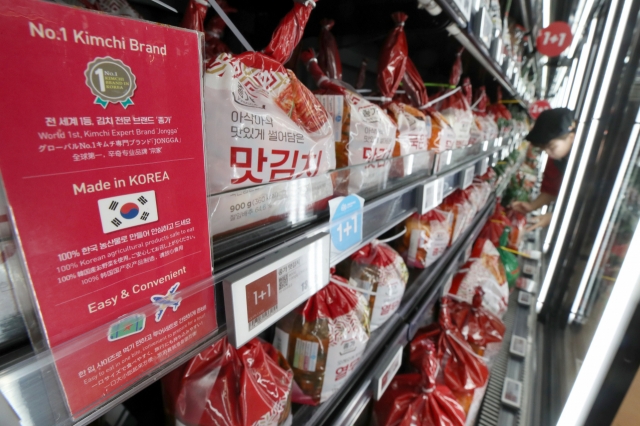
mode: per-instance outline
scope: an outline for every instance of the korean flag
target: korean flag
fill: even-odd
[[[143,192],[102,199],[98,200],[98,204],[103,231],[105,234],[153,222],[158,221],[158,214],[156,202],[155,191]]]

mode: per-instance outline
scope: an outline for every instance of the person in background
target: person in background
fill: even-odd
[[[536,199],[527,202],[516,201],[511,204],[511,208],[522,213],[528,213],[550,204],[557,199],[570,152],[575,138],[573,112],[566,108],[557,108],[543,111],[535,122],[534,126],[526,138],[531,144],[544,150],[550,156],[544,171],[540,194]],[[537,228],[549,226],[553,213],[549,212],[538,217],[536,223],[526,230],[531,231]]]

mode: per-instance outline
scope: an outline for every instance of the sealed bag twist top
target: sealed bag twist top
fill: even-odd
[[[262,52],[247,52],[234,56],[224,53],[208,61],[204,85],[206,147],[208,186],[210,194],[264,183],[316,176],[336,167],[331,117],[306,87],[288,70],[281,65],[289,59],[294,48],[301,38],[313,6],[296,2],[292,11],[288,13],[278,26],[269,45]]]
[[[165,406],[177,426],[276,426],[285,424],[291,413],[291,392],[293,380],[293,374],[286,360],[273,346],[257,339],[252,340],[238,350],[229,344],[225,337],[200,353],[185,364],[167,375],[162,381],[164,392]]]
[[[473,122],[473,116],[471,108],[461,87],[449,91],[450,95],[443,99],[439,105],[439,110],[451,125],[456,136],[456,142],[455,147],[460,148],[469,145],[471,127]],[[449,84],[454,87],[459,85],[462,72],[462,63],[461,56],[464,49],[462,47],[458,52],[451,71]]]
[[[378,86],[384,99],[383,106],[391,117],[395,120],[397,127],[396,143],[393,152],[394,157],[425,152],[428,146],[428,141],[431,135],[431,119],[417,108],[423,104],[417,104],[426,98],[426,91],[421,78],[414,65],[408,57],[408,49],[404,25],[408,15],[401,12],[397,12],[391,15],[396,25],[385,41],[381,51],[378,63]],[[428,157],[424,155],[417,155],[411,160],[407,159],[398,164],[402,169],[393,171],[396,176],[408,175],[418,170],[423,170],[429,167]],[[413,106],[399,100],[396,93],[401,81],[406,88],[407,98],[415,104]]]
[[[484,292],[481,287],[476,287],[472,303],[471,305],[448,296],[452,323],[461,333],[465,339],[471,346],[475,353],[486,358],[491,359],[498,354],[506,329],[504,323],[496,316],[482,307]]]
[[[441,302],[438,324],[433,324],[418,332],[410,345],[410,362],[416,368],[421,368],[425,351],[435,342],[437,357],[441,363],[441,375],[438,380],[449,387],[464,410],[468,417],[474,417],[478,409],[484,394],[484,389],[488,380],[489,370],[481,357],[475,354],[458,329],[453,325],[450,315],[450,300],[444,298]]]
[[[373,294],[369,294],[369,305],[371,312],[371,330],[374,330],[386,322],[397,310],[400,305],[409,276],[408,270],[401,256],[387,244],[374,239],[370,244],[358,250],[351,257],[350,282],[362,289]]]
[[[279,321],[276,326],[274,344],[286,357],[293,369],[294,381],[293,402],[312,405],[324,402],[346,383],[350,375],[359,363],[369,338],[369,313],[366,300],[357,292],[349,288],[347,280],[332,274],[330,279],[341,285],[332,282],[312,296],[302,305]]]
[[[448,386],[437,383],[437,377],[440,370],[440,361],[433,341],[427,339],[422,347],[421,362],[417,367],[418,373],[396,375],[383,396],[376,404],[375,411],[378,426],[420,426],[424,425],[443,426],[465,426],[465,413]]]

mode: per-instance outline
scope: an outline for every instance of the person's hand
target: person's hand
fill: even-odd
[[[546,227],[550,224],[552,217],[552,213],[550,212],[538,217],[537,216],[536,222],[532,225],[531,225],[526,228],[525,229],[525,233],[528,233],[536,229]]]
[[[510,204],[510,208],[520,213],[524,213],[525,214],[530,212],[534,210],[534,209],[530,202],[520,201],[515,201]]]

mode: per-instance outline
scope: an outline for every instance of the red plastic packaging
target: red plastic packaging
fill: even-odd
[[[372,331],[386,322],[397,310],[400,305],[409,276],[408,270],[401,256],[387,244],[374,239],[372,242],[355,252],[351,257],[350,281],[355,283],[358,288],[377,293],[369,296],[369,305],[371,313],[370,320]]]
[[[384,106],[388,114],[394,119],[397,125],[396,140],[392,156],[396,157],[425,152],[428,147],[428,142],[431,136],[431,119],[418,109],[422,105],[414,106],[404,103],[400,97],[395,95],[399,85],[403,81],[409,84],[409,99],[416,96],[414,86],[418,84],[416,78],[421,80],[413,64],[409,64],[407,41],[403,26],[408,16],[400,11],[392,14],[395,27],[386,39],[381,51],[378,64],[378,84],[381,93],[385,99]],[[402,176],[409,175],[415,171],[430,168],[429,157],[422,155],[416,155],[412,161],[397,161],[392,172],[394,176]]]
[[[383,396],[376,404],[375,411],[378,426],[420,426],[424,425],[435,426],[465,426],[465,413],[450,389],[445,385],[437,383],[437,378],[440,368],[440,364],[433,341],[429,340],[424,343],[424,350],[418,373],[396,375]]]
[[[252,340],[238,350],[229,344],[225,337],[200,353],[185,364],[162,379],[165,403],[168,414],[185,426],[217,426],[222,425],[235,426],[282,425],[287,421],[291,410],[291,392],[293,380],[293,373],[284,357],[271,345],[257,339]]]
[[[450,90],[459,90],[442,100],[438,105],[438,109],[452,126],[456,136],[456,149],[469,145],[471,127],[473,122],[473,115],[469,104],[463,90],[452,89]],[[453,86],[459,86],[462,71],[462,61],[461,56],[464,49],[462,47],[458,52],[451,71],[449,84]]]
[[[453,213],[453,231],[449,245],[453,244],[460,236],[472,221],[473,219],[473,206],[461,190],[456,190],[453,194],[449,195],[443,202],[439,209]]]
[[[367,58],[363,58],[358,74],[355,87],[356,89],[360,89],[364,88],[366,81],[366,73],[368,64],[368,60]]]
[[[451,315],[452,324],[459,330],[466,340],[471,346],[475,353],[486,358],[491,359],[498,354],[506,329],[505,325],[497,316],[486,310],[482,307],[484,292],[481,287],[477,287],[474,295],[472,304],[455,300],[448,296]]]
[[[206,0],[190,0],[184,13],[183,19],[181,23],[181,27],[202,32],[204,32],[204,20],[209,6]]]
[[[483,307],[499,317],[503,316],[507,309],[509,298],[509,289],[505,269],[500,257],[500,254],[490,240],[480,237],[474,243],[470,260],[466,262],[454,277],[449,287],[445,287],[444,294],[449,293],[470,304],[472,303],[476,288],[480,286],[484,290]]]
[[[321,22],[321,31],[319,39],[320,49],[319,47],[318,62],[319,66],[328,77],[332,79],[342,80],[342,69],[341,62],[336,40],[330,30],[332,29],[335,23],[330,19],[323,19]]]
[[[441,363],[441,375],[438,381],[449,387],[469,418],[474,417],[480,405],[489,374],[489,370],[483,359],[474,352],[461,333],[452,323],[450,309],[450,300],[444,297],[441,302],[439,322],[418,331],[410,345],[410,362],[416,369],[421,367],[425,353],[431,344],[435,343],[438,358]]]
[[[404,32],[404,23],[408,16],[402,12],[396,12],[392,14],[392,18],[396,25],[394,29],[386,39],[380,53],[378,65],[378,86],[383,96],[392,99],[405,74],[408,51],[406,36]]]
[[[347,382],[349,376],[358,365],[369,338],[369,309],[363,296],[349,287],[347,280],[332,274],[331,281],[338,281],[341,285],[330,283],[311,297],[302,305],[279,321],[276,326],[274,344],[286,357],[291,365],[294,375],[293,402],[311,405],[315,405],[325,401]]]
[[[413,214],[405,223],[407,230],[400,244],[400,250],[407,262],[407,265],[416,268],[426,268],[430,266],[443,255],[451,240],[454,224],[454,217],[452,212],[436,209],[434,209],[423,215]]]

